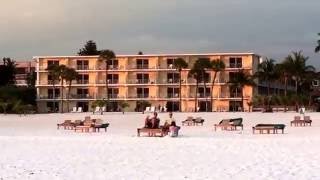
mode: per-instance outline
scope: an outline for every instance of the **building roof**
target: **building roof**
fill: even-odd
[[[244,53],[203,53],[187,54],[189,53],[183,54],[146,54],[140,55],[136,54],[132,55],[115,55],[118,57],[153,57],[157,56],[164,57],[173,56],[171,57],[184,56],[232,56],[247,55],[251,55],[260,56],[256,54],[251,52],[246,52]],[[99,56],[34,56],[33,59],[42,58],[76,58],[80,57],[85,58],[95,58]]]

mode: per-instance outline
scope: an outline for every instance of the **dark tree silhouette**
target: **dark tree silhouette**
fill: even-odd
[[[99,55],[100,52],[97,49],[96,43],[94,41],[90,40],[88,41],[87,41],[83,48],[79,50],[78,55],[83,56],[98,55]]]

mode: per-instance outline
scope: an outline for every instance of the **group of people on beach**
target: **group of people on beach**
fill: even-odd
[[[165,134],[170,136],[171,137],[177,137],[180,127],[176,125],[176,123],[174,119],[173,118],[173,114],[171,111],[169,114],[169,118],[166,119],[164,123],[164,125],[160,126],[160,119],[157,112],[154,112],[153,115],[153,117],[150,117],[148,114],[145,120],[145,128],[149,128],[156,129],[161,128],[164,133]]]

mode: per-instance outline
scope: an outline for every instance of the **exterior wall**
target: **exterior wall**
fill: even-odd
[[[108,83],[109,88],[118,88],[118,96],[109,98],[112,102],[127,101],[130,106],[127,110],[132,111],[136,108],[136,102],[142,100],[149,101],[154,106],[166,106],[168,102],[179,102],[179,97],[168,98],[167,88],[179,88],[179,83],[168,83],[167,73],[178,73],[177,71],[168,67],[167,59],[182,57],[189,63],[189,67],[183,70],[181,78],[182,82],[181,92],[182,102],[182,111],[194,111],[196,91],[195,80],[188,77],[188,73],[194,62],[200,58],[210,58],[210,60],[215,60],[220,59],[225,62],[226,68],[224,72],[218,73],[212,93],[214,100],[212,110],[217,111],[229,111],[230,101],[241,101],[241,97],[230,97],[229,88],[229,72],[235,72],[241,69],[251,73],[255,72],[259,63],[259,56],[249,53],[222,54],[194,54],[190,55],[186,54],[166,55],[137,55],[117,56],[118,68],[109,68],[108,74],[118,74],[119,78],[118,83]],[[77,60],[88,60],[89,64],[87,70],[76,70],[81,74],[89,74],[89,84],[79,84],[73,82],[71,90],[70,105],[69,110],[73,107],[77,106],[77,102],[88,102],[89,110],[91,110],[91,104],[94,100],[107,98],[107,94],[105,86],[105,62],[101,60],[96,56],[84,56],[80,57],[76,56],[64,57],[37,57],[33,58],[37,61],[38,77],[37,85],[38,95],[38,107],[40,112],[46,112],[46,103],[53,100],[48,98],[47,89],[52,87],[47,81],[48,74],[46,70],[47,66],[49,60],[58,60],[59,63],[77,69]],[[256,90],[250,86],[243,89],[244,99],[244,109],[248,109],[247,102],[251,100]],[[242,68],[231,68],[228,60],[232,57],[242,57]],[[137,73],[144,73],[149,74],[149,82],[144,84],[138,83],[136,79]],[[137,97],[137,88],[149,88],[149,97],[145,98],[141,98]],[[138,69],[136,59],[148,59],[148,68]],[[77,88],[84,88],[88,89],[88,97],[74,97],[77,93]],[[69,87],[65,83],[64,90],[64,99]],[[205,84],[207,88],[211,88],[211,78],[209,83]],[[205,101],[205,98],[198,97],[198,101]],[[212,79],[214,73],[210,71],[208,71]],[[199,83],[199,87],[203,87],[203,83]],[[206,100],[210,103],[210,95]],[[64,102],[64,108],[66,111],[66,102]],[[58,83],[57,88],[61,87]]]

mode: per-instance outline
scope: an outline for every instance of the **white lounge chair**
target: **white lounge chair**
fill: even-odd
[[[73,107],[71,113],[76,113],[77,111],[77,107]]]
[[[105,112],[106,111],[106,107],[104,105],[101,109],[102,112]]]
[[[168,107],[164,106],[164,112],[167,112],[167,108]]]
[[[94,113],[99,113],[101,110],[101,106],[100,108],[99,106],[95,108]]]
[[[77,113],[78,112],[79,113],[83,112],[82,107],[78,107]]]
[[[146,107],[145,112],[150,112],[150,107]]]
[[[150,112],[155,112],[155,106],[153,106],[150,108]]]

